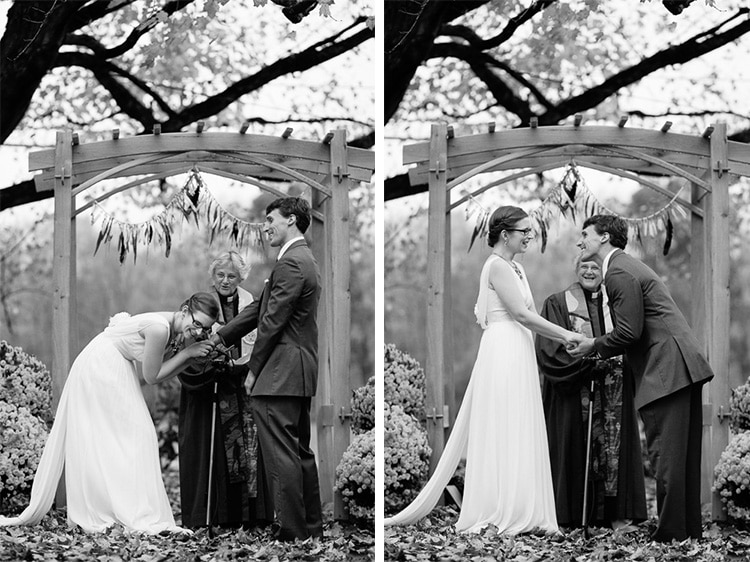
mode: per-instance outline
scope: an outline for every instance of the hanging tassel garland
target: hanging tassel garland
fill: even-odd
[[[669,215],[667,215],[666,228],[666,235],[664,247],[663,251],[663,255],[666,256],[670,249],[673,236],[673,231],[674,229],[673,224]]]
[[[206,187],[198,169],[194,167],[184,187],[171,199],[162,212],[145,222],[134,224],[117,220],[96,202],[92,208],[92,224],[101,221],[94,253],[95,255],[101,246],[109,244],[117,232],[117,245],[118,259],[121,265],[132,250],[134,263],[137,258],[137,249],[139,242],[149,246],[155,241],[165,247],[165,257],[169,257],[171,252],[173,232],[176,223],[183,221],[194,223],[196,228],[200,228],[202,222],[208,225],[209,246],[219,234],[223,234],[241,248],[248,240],[265,251],[262,233],[262,224],[247,222],[232,215],[223,209]]]
[[[571,162],[557,186],[553,188],[538,208],[529,213],[532,231],[541,238],[540,252],[544,253],[549,239],[549,233],[552,223],[560,217],[566,217],[576,224],[578,216],[590,216],[600,214],[620,216],[628,223],[630,239],[642,247],[644,238],[652,239],[663,230],[667,231],[664,247],[664,256],[669,252],[674,234],[674,226],[671,218],[673,214],[682,218],[686,217],[688,213],[677,203],[682,187],[664,207],[647,216],[635,219],[622,217],[598,201],[586,185],[575,163]],[[490,213],[469,193],[469,204],[480,211],[477,216],[469,245],[469,251],[477,238],[485,236],[487,232]],[[476,214],[474,209],[467,209],[466,221]]]

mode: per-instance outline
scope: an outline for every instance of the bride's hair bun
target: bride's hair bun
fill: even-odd
[[[501,206],[494,211],[490,217],[488,229],[488,245],[492,247],[498,242],[501,232],[504,230],[512,228],[521,220],[528,217],[528,214],[521,208],[514,206]]]

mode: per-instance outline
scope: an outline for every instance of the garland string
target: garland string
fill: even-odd
[[[679,189],[665,206],[646,216],[635,218],[623,217],[600,202],[586,185],[574,161],[570,162],[562,179],[550,192],[538,207],[529,213],[532,229],[541,239],[541,253],[545,251],[551,226],[561,215],[576,224],[579,216],[587,217],[597,214],[604,214],[618,216],[627,222],[630,240],[642,246],[644,237],[653,238],[662,231],[666,232],[663,254],[667,255],[671,246],[674,230],[673,217],[687,218],[687,212],[676,202],[683,189]],[[466,221],[475,216],[475,225],[469,245],[470,250],[477,238],[487,236],[491,211],[485,207],[471,194],[464,192],[468,197],[469,204],[466,209]]]
[[[239,248],[248,245],[259,246],[264,252],[264,242],[262,234],[262,224],[245,221],[235,216],[224,209],[209,191],[196,165],[192,170],[184,186],[173,196],[160,213],[145,221],[134,223],[119,220],[101,206],[98,202],[93,202],[91,219],[92,225],[100,222],[98,235],[94,255],[102,244],[108,245],[116,241],[117,245],[119,263],[123,263],[128,254],[132,252],[135,264],[139,244],[150,246],[155,242],[165,248],[165,258],[170,256],[175,226],[183,222],[193,222],[198,229],[203,221],[208,225],[209,246],[218,235],[224,235],[233,244]]]

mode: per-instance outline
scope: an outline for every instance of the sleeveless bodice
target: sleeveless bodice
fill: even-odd
[[[102,337],[110,339],[119,352],[129,361],[142,361],[145,344],[145,340],[141,333],[144,328],[154,324],[164,325],[169,331],[169,321],[157,313],[145,313],[132,316],[125,312],[121,312],[112,317],[108,326],[102,333]]]
[[[475,309],[477,320],[483,327],[487,327],[482,320],[482,307],[485,307],[486,313],[486,322],[514,321],[512,316],[492,286],[489,277],[491,265],[495,260],[500,260],[504,265],[512,270],[512,266],[506,261],[495,254],[491,254],[486,261],[481,272],[480,279],[479,295]],[[532,294],[524,271],[522,265],[515,261],[513,262],[523,274],[523,280],[513,270],[513,277],[516,281],[523,297],[526,307],[535,311],[535,307]]]

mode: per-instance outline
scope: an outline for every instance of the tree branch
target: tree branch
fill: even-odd
[[[440,1],[388,0],[384,3],[385,37],[385,74],[388,78],[385,84],[385,122],[389,122],[397,110],[417,69],[428,56],[443,24],[451,21],[487,3],[490,0],[446,0]]]
[[[106,48],[102,43],[92,36],[72,33],[67,36],[65,43],[67,45],[74,45],[86,47],[90,49],[98,56],[105,59],[115,58],[127,52],[135,46],[141,37],[153,29],[160,22],[156,15],[153,15],[144,22],[133,29],[125,40],[117,46],[110,48]],[[192,3],[195,0],[175,0],[166,4],[161,11],[170,15]]]
[[[152,111],[142,103],[124,86],[114,77],[113,73],[128,75],[110,62],[100,59],[95,55],[79,52],[66,52],[60,54],[56,66],[78,66],[90,70],[101,85],[109,91],[113,99],[125,114],[142,124],[147,129],[151,129],[156,121]]]
[[[152,89],[146,82],[96,54],[77,52],[66,52],[60,54],[54,67],[80,66],[93,72],[102,85],[114,95],[123,96],[123,101],[129,107],[133,107],[133,103],[138,103],[143,110],[135,107],[136,115],[144,110],[150,112],[126,89],[115,80],[116,87],[114,92],[109,86],[115,78],[111,75],[116,74],[128,80],[152,98],[162,111],[171,117],[177,114],[157,92]],[[148,120],[149,126],[153,125],[154,120],[153,116]],[[144,123],[134,115],[130,115],[142,123]]]
[[[465,39],[475,48],[483,51],[494,48],[502,44],[513,36],[518,28],[530,20],[536,15],[558,1],[559,0],[538,0],[533,4],[525,9],[519,14],[510,19],[505,28],[497,35],[489,39],[483,40],[472,30],[465,26],[444,26],[440,34],[445,35],[457,36]]]
[[[470,46],[456,43],[438,43],[433,48],[431,56],[444,58],[451,57],[457,58],[468,63],[476,76],[484,82],[499,104],[512,113],[520,117],[522,122],[526,122],[533,115],[528,102],[519,97],[489,66],[499,66],[499,62],[489,55],[477,50]]]
[[[215,115],[245,94],[256,90],[276,79],[287,74],[308,70],[354,48],[374,36],[374,32],[365,26],[362,30],[347,38],[337,42],[335,40],[320,48],[325,42],[320,43],[268,65],[253,75],[240,80],[227,88],[222,92],[211,97],[182,111],[162,124],[163,132],[178,131],[187,124]],[[365,17],[357,20],[364,23]]]
[[[646,76],[658,70],[669,66],[682,64],[715,50],[737,39],[750,31],[750,18],[722,33],[704,39],[706,33],[701,33],[679,45],[667,48],[612,76],[601,84],[591,88],[584,93],[562,102],[552,109],[539,116],[539,124],[554,124],[571,115],[596,106],[619,90],[637,82]],[[750,12],[749,8],[741,8],[737,14]]]
[[[116,12],[126,6],[134,3],[137,0],[122,0],[116,3],[109,0],[94,0],[88,3],[84,2],[79,7],[75,15],[71,20],[69,27],[70,30],[77,30],[90,24],[102,18],[111,13]]]
[[[58,50],[68,30],[68,23],[75,12],[80,6],[77,2],[59,2],[51,3],[46,0],[14,2],[8,11],[6,28],[0,41],[0,85],[0,142],[4,142],[21,121],[39,84],[57,57]]]

